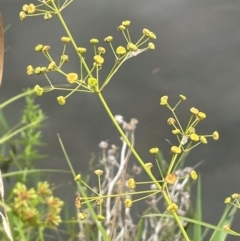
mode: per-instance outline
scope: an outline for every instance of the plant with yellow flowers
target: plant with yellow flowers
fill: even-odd
[[[102,143],[103,155],[105,162],[105,170],[99,169],[94,171],[98,181],[97,189],[92,188],[85,182],[80,174],[75,173],[60,138],[60,143],[78,186],[78,192],[75,199],[75,205],[78,211],[78,218],[83,221],[90,215],[98,228],[97,240],[117,240],[120,236],[122,241],[125,236],[120,235],[125,231],[116,226],[122,217],[117,217],[119,207],[125,204],[125,218],[134,204],[138,200],[160,196],[165,201],[165,208],[163,212],[158,211],[155,215],[153,213],[144,215],[140,222],[136,240],[146,240],[161,240],[161,228],[163,223],[158,223],[157,217],[163,217],[168,220],[173,219],[179,230],[176,237],[170,240],[182,240],[191,241],[190,236],[183,224],[183,220],[215,229],[215,236],[221,232],[236,234],[228,228],[209,226],[199,220],[189,219],[180,215],[183,211],[182,204],[176,197],[176,187],[183,185],[191,179],[196,180],[198,176],[193,168],[188,169],[181,172],[179,168],[184,158],[185,154],[201,144],[207,144],[209,136],[217,141],[220,135],[215,131],[209,135],[199,134],[196,126],[206,119],[206,114],[200,111],[194,107],[190,109],[190,119],[186,126],[182,125],[177,116],[176,109],[181,102],[186,100],[185,96],[181,95],[178,103],[173,108],[169,103],[168,96],[161,97],[160,105],[167,107],[173,115],[166,122],[173,127],[172,133],[176,136],[176,144],[171,146],[172,157],[169,165],[163,165],[159,149],[155,147],[150,150],[155,159],[155,163],[145,162],[139,155],[134,147],[134,141],[131,137],[138,121],[134,118],[128,123],[124,121],[122,117],[113,115],[104,97],[103,92],[115,74],[126,61],[143,52],[155,49],[155,45],[151,41],[156,39],[155,33],[144,28],[138,41],[133,43],[130,32],[131,21],[127,20],[122,22],[116,29],[124,35],[125,42],[119,46],[114,46],[113,36],[107,36],[104,40],[105,44],[109,45],[114,57],[113,64],[106,78],[102,78],[100,71],[104,66],[106,49],[97,38],[90,39],[95,54],[89,58],[86,48],[75,41],[62,16],[62,12],[74,0],[67,0],[61,5],[54,0],[40,0],[38,6],[32,3],[23,5],[19,19],[24,20],[31,16],[42,16],[45,20],[49,20],[54,16],[58,17],[67,34],[60,39],[63,45],[63,50],[58,60],[51,57],[51,46],[40,43],[36,45],[35,51],[44,55],[48,61],[44,67],[28,65],[27,70],[27,75],[41,75],[46,78],[49,86],[36,85],[34,89],[36,95],[42,96],[47,92],[55,90],[64,91],[68,94],[57,96],[58,105],[66,105],[68,98],[75,93],[82,92],[97,95],[105,110],[121,136],[123,141],[124,153],[121,161],[128,160],[130,153],[134,156],[141,168],[148,176],[153,188],[139,192],[134,190],[139,183],[133,174],[128,177],[125,163],[119,164],[115,155],[116,151],[112,146],[108,161],[105,154],[107,143]],[[71,58],[67,53],[67,48],[71,43],[79,60],[79,69],[73,72],[65,72],[63,68]],[[159,229],[154,235],[149,237],[143,233],[142,220],[148,217],[155,217],[154,221]],[[56,85],[51,82],[50,75],[54,71],[62,76],[62,82]],[[157,167],[161,177],[159,181],[152,173],[152,167]],[[110,163],[117,166],[118,171],[111,171]],[[135,194],[143,194],[142,198],[134,199]],[[83,205],[88,207],[82,211]],[[127,230],[132,230],[131,224]],[[89,194],[90,189],[94,195]],[[130,232],[128,238],[130,239]]]

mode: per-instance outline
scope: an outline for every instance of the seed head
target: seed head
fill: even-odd
[[[208,143],[206,138],[204,136],[200,136],[200,140],[203,144],[207,144]]]
[[[86,213],[80,213],[82,212],[78,213],[78,216],[80,220],[84,220],[86,217]]]
[[[105,54],[106,52],[105,48],[103,47],[98,47],[98,53],[101,54]]]
[[[23,11],[22,10],[19,14],[20,20],[23,21],[26,17],[26,13]]]
[[[172,130],[172,133],[175,135],[179,134],[180,133],[181,133],[180,129],[174,129],[176,130]]]
[[[94,174],[98,175],[96,176],[101,176],[103,173],[103,171],[99,169],[98,169],[94,171]]]

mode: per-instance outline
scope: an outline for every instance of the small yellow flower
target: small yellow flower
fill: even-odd
[[[47,196],[52,195],[52,192],[50,188],[49,189],[49,184],[46,180],[45,182],[38,182],[37,187],[37,194],[42,197],[46,197]]]
[[[168,96],[162,96],[160,99],[160,105],[166,105],[168,102]]]
[[[159,148],[151,148],[149,151],[150,153],[155,155],[159,152]]]
[[[132,203],[133,203],[131,199],[127,198],[126,198],[124,202],[125,206],[128,208],[132,207]]]
[[[195,142],[199,141],[200,138],[199,137],[197,134],[194,133],[190,135],[190,139],[193,141],[197,141]]]
[[[167,209],[168,211],[174,213],[178,211],[178,207],[177,204],[173,203],[171,204],[167,207]]]
[[[102,198],[98,198],[96,201],[96,205],[99,206],[100,206],[104,203],[104,199]]]
[[[41,67],[40,69],[41,73],[46,73],[47,69],[46,67]]]
[[[180,129],[174,129],[176,130],[172,130],[172,132],[175,136],[176,135],[181,133]]]
[[[127,48],[127,50],[136,51],[138,49],[136,45],[132,43],[128,43]]]
[[[200,112],[197,114],[197,118],[200,120],[202,120],[206,118],[206,114],[202,112]]]
[[[134,179],[132,178],[131,177],[128,181],[128,187],[131,189],[135,189],[136,187],[136,183]]]
[[[182,95],[179,96],[181,100],[185,101],[186,100],[186,96]]]
[[[53,70],[57,68],[55,67],[57,67],[55,62],[53,60],[48,66],[48,70],[52,71]]]
[[[66,63],[67,62],[69,61],[69,56],[67,55],[62,55],[61,58],[62,62]]]
[[[78,213],[78,216],[80,220],[84,220],[86,217],[86,213],[80,213],[82,212]]]
[[[196,172],[196,170],[195,172],[194,170],[190,172],[190,176],[193,180],[197,180],[198,176]]]
[[[30,5],[29,3],[27,10],[28,14],[33,14],[36,10],[36,6],[35,5],[31,3]]]
[[[76,181],[80,181],[81,179],[81,174],[79,174],[75,176],[74,180]]]
[[[175,173],[171,173],[169,174],[165,177],[166,184],[167,183],[172,185],[176,182],[177,178],[177,177]]]
[[[190,135],[188,134],[195,134],[196,130],[195,132],[195,128],[190,126],[187,130],[186,133],[186,134]]]
[[[94,171],[94,175],[95,173],[98,177],[99,176],[103,174],[103,171],[99,169],[98,169]]]
[[[90,43],[94,45],[95,45],[99,43],[99,40],[95,38],[91,38],[93,39],[90,39]]]
[[[35,51],[38,52],[42,51],[43,47],[43,45],[42,44],[38,44],[35,48]]]
[[[125,26],[123,25],[121,25],[117,27],[117,30],[121,31],[125,30]]]
[[[105,217],[102,215],[97,215],[97,220],[101,222],[105,220]]]
[[[111,36],[109,36],[105,38],[104,41],[108,43],[112,42],[113,41],[113,37]]]
[[[41,74],[41,67],[36,67],[34,71],[34,73],[38,75]]]
[[[95,63],[99,65],[102,65],[104,62],[104,58],[99,55],[95,55],[94,58]]]
[[[77,194],[75,197],[75,204],[76,208],[80,209],[82,205],[81,202],[81,198],[80,194]]]
[[[46,45],[44,47],[43,45],[42,52],[44,52],[45,53],[49,51],[50,50],[50,46]]]
[[[199,112],[199,110],[194,107],[193,106],[190,110],[191,113],[195,115],[197,115]]]
[[[153,166],[152,163],[146,163],[144,164],[146,168],[150,170]]]
[[[240,195],[240,194],[236,193],[235,193],[230,196],[234,199],[238,199]]]
[[[174,118],[168,118],[167,123],[169,125],[174,125],[176,121]]]
[[[88,85],[93,88],[95,88],[96,87],[98,82],[97,79],[93,78],[89,78],[88,81]]]
[[[78,79],[78,74],[74,73],[71,73],[67,74],[67,80],[70,84],[74,84]]]
[[[227,197],[224,202],[226,204],[232,203],[231,202],[231,197]]]
[[[180,154],[181,153],[181,149],[180,148],[176,146],[172,146],[171,148],[171,152],[175,154]]]
[[[68,37],[63,36],[62,38],[61,36],[61,41],[65,43],[67,43],[71,42],[71,39]]]
[[[204,136],[200,136],[200,140],[203,144],[207,144],[208,143],[206,138]]]
[[[26,13],[22,11],[19,13],[20,20],[23,21],[26,17]]]
[[[65,97],[63,96],[59,96],[58,95],[57,100],[59,104],[60,105],[65,105],[66,101]]]
[[[150,32],[148,36],[150,39],[156,39],[156,35],[152,32]]]
[[[44,20],[50,20],[52,18],[52,14],[51,14],[47,12],[44,14]]]
[[[82,47],[78,47],[77,50],[80,54],[82,54],[86,53],[87,49]]]
[[[26,4],[25,3],[22,7],[22,11],[27,12],[28,11],[28,7],[30,7]]]
[[[223,229],[228,231],[229,229],[230,231],[230,226],[231,225],[227,224],[223,226]]]
[[[28,65],[27,68],[27,74],[30,75],[34,74],[35,71],[32,65]]]
[[[155,45],[151,42],[149,42],[148,45],[148,49],[153,50],[155,49]]]
[[[116,49],[116,53],[119,55],[124,55],[126,53],[126,49],[122,46],[120,46]]]
[[[106,53],[106,49],[103,47],[98,47],[98,53],[101,54],[105,54]]]
[[[216,131],[214,131],[213,134],[213,138],[214,140],[218,140],[219,138],[219,133]]]
[[[144,34],[142,35],[149,36],[150,32],[148,29],[144,28],[142,32]]]
[[[126,20],[122,22],[122,25],[126,27],[130,26],[131,22],[128,20]]]
[[[37,96],[42,96],[44,91],[45,90],[38,85],[37,84],[34,88],[34,91]]]

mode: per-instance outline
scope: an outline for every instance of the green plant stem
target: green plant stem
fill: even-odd
[[[158,182],[154,176],[151,172],[145,165],[145,164],[132,145],[125,134],[120,127],[112,113],[107,104],[101,92],[98,92],[97,94],[101,101],[110,118],[122,137],[127,144],[129,148],[142,167],[154,183],[158,188],[158,189],[163,191],[162,192],[164,198],[168,205],[172,204],[171,203],[171,201],[164,190],[162,190],[162,187]],[[180,229],[186,241],[190,241],[190,240],[176,212],[173,212],[172,214]]]

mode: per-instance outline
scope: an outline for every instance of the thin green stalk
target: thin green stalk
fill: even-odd
[[[128,139],[115,119],[103,97],[101,92],[99,92],[97,93],[104,107],[113,123],[119,132],[121,136],[127,144],[129,148],[142,167],[154,183],[162,192],[164,198],[168,205],[172,204],[171,203],[171,201],[164,190],[163,191],[161,186],[151,172],[145,165],[143,161],[138,154]],[[176,212],[173,212],[172,214],[182,233],[186,241],[190,241],[190,240]]]

